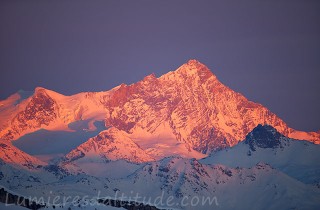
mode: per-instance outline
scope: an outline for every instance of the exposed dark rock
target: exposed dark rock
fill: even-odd
[[[249,145],[251,150],[255,151],[257,147],[262,148],[274,148],[281,147],[281,137],[285,137],[283,135],[279,133],[276,129],[269,125],[262,125],[260,124],[255,128],[246,136],[245,143]],[[251,156],[251,153],[247,154]]]

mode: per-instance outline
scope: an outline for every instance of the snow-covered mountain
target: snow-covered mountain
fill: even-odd
[[[233,168],[220,165],[209,165],[203,164],[194,159],[187,159],[179,157],[169,157],[159,161],[147,164],[126,178],[115,180],[111,180],[109,187],[115,186],[118,195],[123,194],[127,200],[132,199],[138,195],[141,201],[148,201],[162,209],[217,209],[312,209],[316,208],[320,205],[319,200],[320,190],[313,186],[304,184],[273,168],[269,164],[259,163],[250,168]]]
[[[269,124],[276,128],[284,135],[297,138],[304,135],[304,139],[317,142],[319,141],[319,136],[316,132],[310,133],[300,133],[291,129],[279,118],[262,105],[249,101],[242,95],[233,91],[221,83],[216,77],[206,66],[195,60],[191,60],[180,67],[176,71],[170,72],[158,78],[153,75],[148,76],[139,82],[128,86],[124,85],[120,86],[106,103],[108,114],[106,120],[107,126],[113,126],[130,133],[138,135],[141,131],[152,133],[157,132],[162,122],[168,126],[164,130],[171,131],[180,142],[186,142],[190,148],[203,153],[207,153],[217,148],[234,145],[244,138],[251,130],[259,124]]]
[[[73,209],[86,209],[103,208],[99,206],[91,206],[86,203],[105,198],[118,199],[154,205],[161,209],[242,209],[316,209],[320,204],[319,200],[320,188],[299,181],[265,163],[259,163],[249,168],[241,167],[234,168],[218,164],[213,165],[201,163],[195,159],[189,159],[178,157],[168,157],[161,160],[140,165],[138,169],[128,176],[119,178],[94,177],[83,174],[70,174],[62,177],[50,175],[48,171],[44,172],[20,170],[5,164],[0,164],[1,173],[0,184],[14,192],[27,197],[43,197],[45,201],[52,201],[53,196],[69,197],[69,201],[77,198],[77,203],[66,203],[65,210],[69,205]],[[123,162],[113,166],[109,170],[122,166]]]
[[[86,142],[81,145],[76,149],[72,151],[65,156],[65,161],[68,162],[76,161],[78,162],[89,161],[93,162],[97,161],[101,162],[107,162],[113,160],[120,160],[122,159],[131,162],[137,163],[153,161],[154,159],[150,156],[142,149],[131,139],[127,135],[124,131],[121,131],[115,128],[111,128],[102,132],[98,135],[90,139]]]
[[[164,141],[183,144],[180,152],[185,153],[193,151],[194,157],[198,158],[202,156],[196,152],[207,154],[213,150],[237,144],[242,139],[255,127],[259,124],[268,124],[273,126],[281,133],[292,138],[308,140],[316,143],[320,143],[320,134],[316,132],[308,132],[296,131],[290,128],[277,116],[261,105],[247,100],[243,95],[235,92],[221,83],[217,78],[206,66],[195,60],[190,60],[176,70],[157,78],[153,74],[134,84],[128,85],[123,84],[109,91],[101,92],[85,92],[70,96],[65,96],[43,88],[37,88],[32,96],[25,98],[18,93],[0,102],[0,139],[5,140],[14,140],[28,133],[41,129],[70,131],[69,124],[81,120],[88,120],[92,130],[94,128],[93,123],[98,120],[104,120],[107,127],[114,127],[131,135],[132,140],[138,139],[141,146],[160,157],[166,156],[167,154],[162,155],[165,147],[173,148],[168,142],[161,146],[145,145],[144,143],[163,136]]]
[[[3,140],[15,140],[24,135],[41,129],[63,131],[72,131],[68,126],[70,123],[82,120],[88,120],[89,129],[95,129],[94,122],[97,121],[104,120],[105,116],[105,110],[103,103],[115,89],[104,92],[85,92],[70,96],[66,96],[44,88],[38,87],[30,97],[23,99],[20,93],[15,94],[4,101],[0,101],[0,138]]]
[[[56,196],[67,196],[85,198],[95,203],[102,195],[119,201],[118,194],[125,195],[121,200],[129,201],[138,195],[142,198],[134,201],[166,209],[317,209],[320,205],[320,161],[320,133],[297,131],[290,128],[279,118],[262,105],[249,101],[245,97],[222,84],[206,66],[195,60],[190,60],[176,70],[157,78],[153,74],[134,84],[128,85],[123,84],[111,90],[102,92],[85,92],[70,96],[65,96],[50,90],[38,88],[32,93],[21,91],[0,102],[0,186],[25,197],[30,196],[49,198]],[[53,145],[43,144],[35,149],[46,151],[40,146],[46,145],[53,148],[60,142],[73,141],[71,151],[54,151],[62,153],[62,158],[44,162],[16,147],[15,142],[24,141],[25,144],[35,144],[32,138],[38,138],[42,142],[50,134],[53,139],[47,142]],[[87,209],[88,200],[77,200],[76,205],[57,206],[48,208],[56,208]],[[90,208],[104,209],[100,205]],[[159,196],[164,203],[157,203]],[[104,126],[98,126],[102,120]],[[167,203],[170,198],[172,206]],[[75,135],[65,135],[71,132]]]
[[[248,134],[245,140],[233,147],[214,152],[208,157],[200,161],[206,164],[221,164],[233,167],[251,167],[260,162],[268,163],[277,169],[305,183],[320,185],[320,176],[319,178],[320,170],[320,146],[306,141],[300,141],[288,138],[281,134],[274,128],[268,125],[259,125]]]

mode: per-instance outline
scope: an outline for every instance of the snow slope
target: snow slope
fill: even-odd
[[[13,165],[19,168],[23,168],[32,170],[33,169],[37,168],[37,167],[46,165],[45,163],[34,157],[20,150],[11,144],[11,142],[0,140],[0,151],[1,149],[0,156],[0,161]]]
[[[131,198],[138,193],[141,199],[152,200],[159,208],[198,209],[302,209],[313,209],[319,206],[319,189],[313,186],[307,185],[296,180],[264,163],[260,163],[250,168],[232,168],[221,165],[208,165],[202,164],[194,159],[191,160],[178,157],[166,158],[160,161],[148,164],[130,176],[126,179],[116,180],[112,182],[116,185],[119,193],[123,193]],[[158,201],[160,195],[162,203]],[[172,197],[173,201],[168,203]],[[211,204],[208,199],[211,199]]]
[[[52,200],[55,196],[75,198],[79,200],[77,204],[82,209],[91,209],[87,202],[106,197],[114,199],[128,200],[151,204],[164,209],[254,209],[316,209],[320,204],[319,198],[320,194],[320,189],[314,186],[303,183],[273,168],[269,164],[259,163],[250,168],[234,168],[221,165],[210,165],[204,164],[194,159],[187,159],[179,157],[169,157],[162,160],[141,165],[135,172],[128,176],[120,178],[108,178],[88,176],[84,174],[59,176],[40,174],[33,171],[18,170],[7,165],[0,165],[3,175],[0,179],[0,183],[18,194],[28,197],[41,197]],[[103,209],[100,205],[93,208]]]
[[[233,167],[251,167],[260,162],[267,163],[279,170],[305,183],[312,184],[320,184],[320,161],[319,163],[320,155],[320,146],[306,141],[300,141],[288,138],[279,133],[276,129],[268,125],[258,125],[253,131],[249,133],[244,141],[233,147],[226,149],[214,152],[208,157],[200,161],[206,164],[221,164]]]
[[[138,163],[147,162],[155,160],[142,149],[131,139],[130,139],[126,133],[115,128],[110,128],[107,130],[102,132],[98,135],[90,139],[66,155],[62,160],[60,164],[65,168],[72,172],[78,172],[82,171],[87,173],[92,174],[90,169],[95,168],[99,170],[94,172],[95,175],[99,175],[104,171],[106,171],[102,169],[107,166],[104,164],[113,161],[120,160],[124,160],[133,163]]]

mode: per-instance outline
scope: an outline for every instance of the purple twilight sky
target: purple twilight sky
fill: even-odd
[[[1,71],[0,84],[0,100],[4,99],[19,90],[32,90],[39,85],[67,95],[83,91],[98,91],[107,90],[121,83],[129,84],[140,80],[145,76],[154,72],[158,76],[175,69],[190,59],[197,59],[208,66],[224,84],[254,101],[263,104],[287,122],[293,128],[309,131],[320,129],[320,93],[320,1],[316,0],[239,0],[203,1],[199,0],[129,1],[118,0],[108,1],[82,1],[78,0],[62,1],[31,1],[1,0],[0,5],[0,67]]]

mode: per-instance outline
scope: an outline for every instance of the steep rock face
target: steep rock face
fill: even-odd
[[[19,112],[15,118],[14,117],[13,122],[17,122],[18,127],[14,127],[14,130],[23,129],[27,129],[27,128],[32,126],[37,127],[39,127],[44,124],[45,125],[49,125],[50,122],[57,118],[57,116],[56,112],[57,106],[54,100],[46,93],[44,89],[38,89],[29,102],[24,111]]]
[[[5,134],[1,138],[5,140],[9,140],[14,138],[14,136],[18,135],[24,131],[30,129],[34,129],[39,128],[43,125],[48,125],[57,118],[56,109],[57,109],[57,105],[53,99],[48,95],[44,89],[38,88],[35,92],[33,96],[28,99],[28,102],[23,109],[16,114],[11,121],[11,127],[6,133],[2,132]]]
[[[6,140],[14,140],[27,133],[33,132],[42,128],[54,130],[69,130],[68,125],[73,122],[80,120],[88,120],[90,129],[94,129],[93,121],[98,120],[105,120],[106,127],[113,127],[125,132],[134,140],[142,137],[150,136],[144,140],[147,142],[160,136],[171,136],[165,140],[177,141],[185,145],[188,151],[195,151],[207,154],[214,150],[235,145],[241,140],[255,127],[259,124],[268,124],[274,127],[282,134],[292,138],[308,140],[320,144],[320,132],[308,132],[296,131],[290,128],[277,116],[261,105],[250,101],[240,94],[223,85],[206,66],[195,60],[191,60],[174,71],[170,72],[158,78],[153,74],[146,77],[141,81],[131,85],[123,84],[109,91],[81,93],[71,96],[66,96],[38,87],[32,96],[22,101],[13,98],[0,102],[0,114],[4,116],[0,120],[0,138]]]
[[[112,95],[110,100],[105,105],[108,111],[106,121],[106,126],[114,126],[129,133],[135,133],[136,130],[144,130],[150,133],[155,132],[161,123],[166,122],[171,126],[166,129],[171,129],[179,141],[187,143],[192,148],[203,153],[205,153],[218,148],[235,145],[240,140],[257,125],[266,123],[272,125],[285,135],[289,135],[289,129],[285,123],[274,114],[261,105],[249,101],[242,95],[233,91],[221,83],[210,71],[206,66],[194,60],[190,60],[189,62],[183,65],[174,72],[170,72],[158,78],[153,75],[148,76],[138,83],[129,86],[123,85]]]
[[[90,139],[86,142],[81,145],[77,148],[66,155],[64,161],[66,163],[71,162],[77,164],[77,162],[97,162],[102,161],[106,162],[112,160],[117,160],[121,159],[136,163],[146,162],[154,160],[150,156],[128,137],[126,133],[115,128],[111,128],[102,132],[97,136]]]

